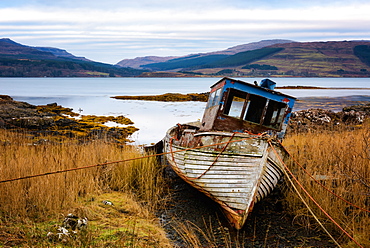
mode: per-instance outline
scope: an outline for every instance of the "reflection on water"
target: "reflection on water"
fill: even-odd
[[[73,108],[76,113],[81,108],[81,114],[88,115],[88,114],[99,115],[112,115],[114,116],[123,115],[129,118],[134,122],[134,126],[141,129],[132,136],[137,144],[148,144],[157,142],[163,138],[168,128],[178,123],[191,122],[202,118],[206,103],[202,102],[164,102],[146,101],[124,100],[118,100],[106,97],[82,97],[78,98],[74,97],[68,98],[36,98],[22,97],[15,100],[26,101],[34,105],[56,102],[61,105]],[[351,96],[334,98],[324,97],[309,97],[301,98],[295,103],[294,111],[311,108],[320,108],[329,109],[333,111],[341,111],[343,107],[370,101],[370,94],[367,96]]]
[[[294,96],[298,98],[311,97],[342,97],[347,96],[366,95],[370,95],[370,89],[365,89],[367,90],[361,89],[357,90],[349,89],[308,89],[304,90],[286,89],[278,89],[278,91],[282,92],[282,93]]]
[[[140,129],[133,137],[138,144],[146,144],[158,141],[163,138],[167,129],[175,124],[197,120],[202,118],[205,102],[164,102],[121,100],[117,100],[109,97],[120,95],[136,95],[172,93],[200,93],[209,91],[209,87],[218,81],[218,78],[0,78],[0,94],[8,94],[16,100],[28,102],[37,105],[46,104],[55,102],[65,107],[73,108],[76,113],[81,108],[81,114],[106,115],[124,115],[128,117],[134,122],[134,126]],[[370,101],[370,90],[332,90],[325,89],[321,90],[279,90],[283,93],[297,97],[300,100],[296,103],[295,110],[304,109],[310,106],[323,108],[329,104],[332,110],[340,111],[342,107],[361,101]],[[277,78],[273,80],[280,86],[295,85],[330,87],[370,87],[370,78],[347,78],[343,79],[323,78]],[[259,81],[261,79],[247,78],[240,79],[248,82]]]
[[[77,97],[51,98],[19,97],[14,100],[24,101],[37,105],[56,102],[60,105],[72,108],[76,113],[80,109],[82,115],[112,115],[114,116],[123,115],[129,118],[134,122],[134,126],[140,129],[138,132],[134,133],[133,138],[137,144],[148,144],[157,142],[163,138],[168,128],[178,123],[191,122],[202,118],[203,113],[206,103],[202,102],[164,102],[146,101],[124,100],[118,100],[107,97]]]
[[[347,106],[355,105],[360,104],[366,104],[370,102],[370,95],[366,96],[355,96],[333,97],[308,97],[300,98],[296,103],[295,102],[294,111],[304,110],[302,109],[316,108],[327,109],[336,112],[342,111],[343,108]]]

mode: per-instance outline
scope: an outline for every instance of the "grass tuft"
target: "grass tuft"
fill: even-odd
[[[118,164],[114,164],[86,169],[3,183],[0,188],[0,196],[2,200],[0,207],[0,246],[13,246],[28,247],[32,246],[49,247],[61,246],[74,247],[78,246],[99,247],[105,246],[114,247],[169,247],[169,243],[163,230],[155,219],[154,210],[162,202],[162,198],[165,187],[162,177],[162,168],[155,159],[148,158]],[[82,143],[69,140],[57,143],[35,143],[31,136],[25,133],[16,133],[5,130],[0,130],[0,169],[1,173],[0,180],[14,178],[108,162],[140,157],[144,155],[137,147],[116,145],[104,140],[91,141]],[[46,238],[46,233],[55,231],[57,227],[69,213],[81,217],[87,217],[89,221],[88,230],[61,240],[53,240]],[[113,202],[114,206],[102,204],[104,200]]]
[[[367,123],[360,127],[350,130],[344,129],[340,131],[332,132],[311,132],[303,134],[292,134],[284,140],[284,144],[301,166],[307,170],[314,178],[337,195],[357,206],[369,210],[370,203],[369,201],[370,191],[370,152],[369,148],[370,140],[370,125]],[[316,182],[296,164],[293,164],[292,169],[298,179],[312,196],[333,219],[361,244],[365,247],[370,246],[369,240],[364,239],[370,232],[370,214],[347,203],[330,193]],[[295,223],[300,224],[308,228],[320,228],[301,201],[293,191],[288,191],[286,197],[286,206],[291,209],[295,216]],[[345,247],[351,247],[351,241],[306,197],[305,201],[310,202],[310,207],[324,225],[338,240]]]

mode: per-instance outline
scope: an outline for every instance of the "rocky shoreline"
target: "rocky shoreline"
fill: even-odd
[[[36,106],[25,102],[15,101],[9,96],[5,95],[0,95],[0,128],[16,131],[23,131],[32,135],[35,140],[42,139],[43,141],[43,136],[49,135],[57,139],[72,138],[76,138],[82,140],[90,140],[103,138],[107,138],[120,143],[130,142],[129,136],[139,129],[132,126],[133,122],[129,119],[123,116],[114,117],[112,116],[82,116],[72,111],[72,109],[63,107],[54,103]],[[122,127],[108,127],[103,124],[109,121],[122,125]]]
[[[363,124],[366,119],[370,117],[370,103],[364,105],[356,105],[343,108],[343,110],[339,112],[335,112],[330,110],[320,109],[311,109],[303,110],[292,112],[292,116],[289,123],[289,127],[288,132],[302,132],[322,130],[334,130],[340,128],[344,126],[354,126]]]
[[[115,117],[81,116],[70,109],[60,106],[55,103],[44,105],[36,106],[25,102],[15,101],[9,96],[5,95],[0,95],[0,128],[13,129],[21,128],[38,136],[48,134],[69,137],[100,138],[106,135],[119,141],[129,141],[128,137],[139,129],[132,126],[133,122],[129,119],[123,116]],[[337,112],[327,109],[312,108],[293,112],[289,123],[288,132],[303,132],[319,130],[334,130],[340,127],[360,125],[370,116],[370,103],[348,106]],[[109,127],[102,125],[109,120],[126,126],[121,128]]]

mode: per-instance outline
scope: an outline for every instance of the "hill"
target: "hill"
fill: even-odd
[[[118,67],[113,65],[91,61],[85,58],[75,56],[64,50],[56,48],[34,47],[26,46],[5,38],[6,39],[0,39],[0,76],[3,77],[99,77],[101,76],[106,77],[123,76],[127,77],[140,75],[145,70],[140,70],[129,68]]]
[[[57,48],[49,47],[32,47],[40,51],[49,52],[58,57],[60,57],[74,59],[86,61],[92,61],[84,57],[80,57],[74,56],[74,55],[70,53],[65,50]]]
[[[206,53],[193,54],[182,56],[178,56],[160,57],[152,56],[138,57],[134,59],[125,59],[117,63],[118,66],[130,67],[140,69],[147,68],[145,69],[157,70],[158,68],[168,70],[183,68],[188,67],[194,65],[198,65],[202,62],[201,64],[214,61],[218,58],[224,58],[230,55],[233,55],[237,53],[242,52],[258,49],[275,44],[286,43],[290,43],[295,41],[278,39],[274,39],[272,40],[264,40],[235,46],[224,50]],[[182,60],[186,65],[181,64]],[[213,56],[215,55],[224,55],[222,56]]]
[[[271,56],[254,62],[257,64],[265,64],[277,67],[279,69],[271,73],[275,75],[313,77],[370,77],[370,41],[331,41],[329,42],[316,42],[296,43],[282,44],[270,46],[272,48],[282,48],[283,50]],[[245,71],[243,72],[246,73],[253,74],[253,70]]]
[[[141,67],[154,71],[145,73],[148,77],[155,74],[159,71],[170,71],[195,76],[233,76],[264,77],[268,76],[277,77],[370,77],[370,41],[330,41],[328,42],[284,42],[271,45],[256,49],[235,53],[230,55],[217,52],[213,53],[190,55],[168,60],[164,62],[141,65]]]
[[[245,77],[370,77],[370,41],[340,41],[318,42],[296,42],[288,40],[266,40],[232,47],[225,50],[206,53],[191,54],[179,57],[175,56],[164,57],[150,56],[122,60],[116,65],[101,63],[89,60],[83,57],[77,57],[63,49],[48,47],[32,47],[23,45],[8,39],[0,39],[0,77],[130,77],[134,76],[145,77],[218,77],[222,76]]]
[[[146,56],[144,57],[137,57],[133,59],[124,59],[117,63],[116,65],[120,66],[121,67],[129,67],[137,69],[143,69],[141,66],[154,63],[165,62],[172,59],[179,58],[175,56],[164,57],[154,56]]]

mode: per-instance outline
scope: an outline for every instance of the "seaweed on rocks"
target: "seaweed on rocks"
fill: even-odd
[[[70,108],[66,108],[55,103],[44,105],[33,105],[25,102],[15,101],[9,96],[0,95],[0,128],[18,131],[24,131],[33,135],[35,139],[39,139],[46,135],[51,135],[56,139],[73,138],[77,138],[85,141],[90,140],[105,138],[109,139],[115,142],[122,143],[130,142],[129,137],[139,129],[132,126],[133,122],[128,118],[123,116],[95,116],[91,115],[85,116],[77,114]],[[103,125],[107,122],[116,122],[121,127],[110,127]]]

